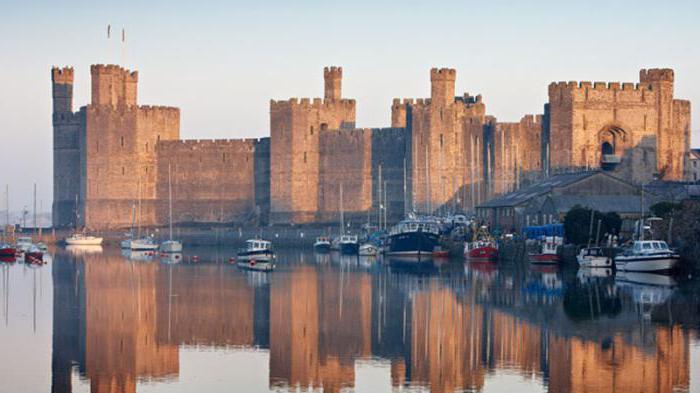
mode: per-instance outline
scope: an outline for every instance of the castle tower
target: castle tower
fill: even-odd
[[[114,108],[135,106],[137,102],[137,94],[138,72],[133,72],[116,65],[91,65],[92,89],[92,105],[110,106]]]
[[[340,100],[342,96],[341,92],[342,78],[342,67],[337,67],[334,66],[330,67],[324,67],[324,79],[325,83],[324,92],[324,98],[332,100]]]
[[[447,106],[454,102],[455,94],[455,89],[456,73],[455,69],[443,68],[440,69],[434,68],[430,70],[431,86],[431,102],[433,106],[440,107]]]
[[[669,171],[673,171],[674,162],[673,139],[673,108],[674,74],[673,69],[642,69],[640,72],[640,84],[646,84],[649,89],[656,92],[655,99],[656,97],[657,124],[654,125],[656,129],[657,161],[657,169],[659,173],[664,174]]]
[[[80,195],[80,168],[81,157],[79,148],[81,132],[84,128],[84,118],[81,112],[73,113],[72,104],[74,73],[73,68],[69,67],[59,68],[53,67],[51,71],[53,107],[53,115],[52,119],[53,129],[53,188],[54,199],[52,209],[53,215],[52,219],[54,227],[69,226],[76,226],[75,219],[76,215],[81,219],[81,204],[76,205],[76,197]],[[79,220],[78,225],[82,224]]]
[[[53,108],[53,113],[61,113],[72,112],[73,80],[74,82],[74,71],[72,67],[65,67],[63,68],[53,67],[51,72],[52,78],[52,86]]]

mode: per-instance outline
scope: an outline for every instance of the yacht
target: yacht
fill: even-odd
[[[348,255],[357,255],[359,251],[359,247],[358,236],[354,235],[345,234],[340,237],[340,253]]]
[[[269,241],[258,239],[251,239],[246,241],[246,247],[237,253],[237,258],[238,262],[245,261],[249,261],[268,262],[274,259],[274,253],[272,250],[272,243]]]
[[[65,239],[65,243],[68,245],[83,245],[96,246],[101,245],[103,241],[103,237],[98,237],[87,235],[83,233],[75,233]]]
[[[439,225],[433,220],[416,218],[402,221],[390,229],[388,240],[388,246],[387,255],[410,256],[432,255],[439,243]]]
[[[328,237],[323,236],[316,238],[316,239],[314,243],[314,250],[317,252],[323,253],[328,252],[331,250],[331,241]]]
[[[169,163],[168,168],[168,180],[169,202],[169,239],[161,243],[160,248],[160,252],[171,253],[181,253],[183,249],[182,241],[177,240],[173,240],[172,213],[172,192],[171,171],[171,167]]]
[[[612,259],[606,255],[601,247],[583,247],[577,256],[577,261],[580,267],[589,268],[612,268]]]
[[[636,240],[632,246],[619,255],[614,258],[616,269],[620,271],[653,272],[668,271],[676,267],[680,259],[680,255],[670,249],[665,241],[659,240]]]

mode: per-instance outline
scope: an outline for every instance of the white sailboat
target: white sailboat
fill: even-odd
[[[160,250],[167,253],[177,253],[182,252],[183,247],[181,242],[177,240],[173,240],[172,217],[172,192],[171,171],[171,167],[169,163],[168,167],[169,193],[169,239],[161,243]]]
[[[75,230],[70,236],[65,239],[65,244],[72,246],[98,246],[102,244],[104,238],[89,235],[84,231],[79,233],[78,228],[79,215],[78,210],[78,196],[76,193],[75,208]]]

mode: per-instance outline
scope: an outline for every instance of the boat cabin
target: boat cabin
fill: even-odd
[[[583,248],[581,251],[581,255],[584,256],[600,257],[604,257],[605,255],[603,251],[600,247],[593,247],[589,248]]]
[[[357,243],[358,241],[358,236],[356,235],[342,235],[340,241],[342,243]]]
[[[412,220],[405,220],[407,221],[402,221],[395,226],[390,229],[390,235],[402,233],[415,232],[424,232],[428,233],[439,234],[440,229],[437,223],[432,221]]]
[[[263,240],[257,239],[246,240],[246,250],[250,251],[257,250],[270,250],[272,245],[270,241]]]
[[[640,241],[635,241],[632,248],[632,252],[636,254],[652,253],[661,252],[670,252],[669,247],[665,241],[653,240],[642,240]]]

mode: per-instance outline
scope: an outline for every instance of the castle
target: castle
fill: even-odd
[[[92,65],[92,102],[74,113],[72,101],[73,68],[52,68],[54,148],[54,226],[85,226],[92,229],[125,228],[135,222],[147,226],[167,224],[169,183],[172,187],[174,222],[181,224],[214,223],[297,224],[338,222],[341,209],[348,219],[366,221],[385,214],[390,222],[400,219],[406,212],[473,211],[475,206],[496,195],[506,193],[553,172],[578,168],[603,168],[635,183],[649,180],[653,173],[670,180],[687,179],[690,132],[690,103],[673,97],[674,73],[669,69],[641,70],[639,83],[560,82],[549,85],[549,100],[542,115],[525,115],[519,122],[505,123],[488,114],[481,95],[455,95],[456,70],[447,68],[430,70],[431,97],[394,99],[391,108],[391,128],[356,128],[356,100],[342,98],[342,67],[324,68],[324,98],[270,100],[270,138],[202,141],[179,139],[179,108],[137,105],[138,74],[114,65]]]

